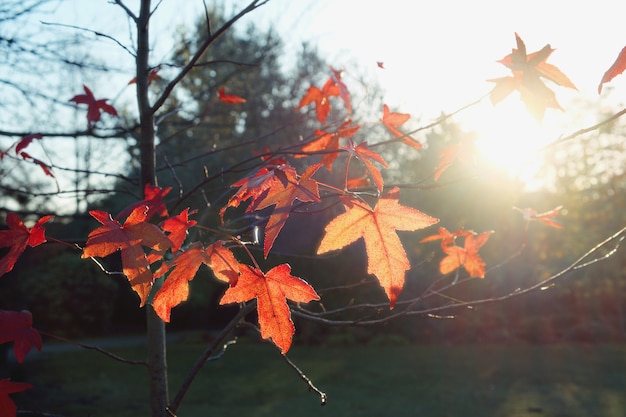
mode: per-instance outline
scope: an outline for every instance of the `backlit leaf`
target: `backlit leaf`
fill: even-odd
[[[248,301],[257,298],[258,317],[262,338],[271,340],[285,354],[290,348],[295,330],[287,300],[304,303],[319,299],[318,295],[312,287],[302,279],[291,275],[291,267],[287,264],[281,264],[264,273],[259,269],[240,263],[240,275],[236,284],[229,287],[220,301],[220,304],[239,303]]]
[[[105,257],[119,250],[121,253],[123,274],[128,278],[132,288],[140,297],[140,305],[144,306],[153,283],[153,277],[150,267],[150,262],[144,250],[144,246],[161,253],[172,246],[171,242],[159,227],[147,222],[148,206],[135,208],[128,217],[123,225],[112,219],[110,215],[103,211],[93,210],[88,213],[103,225],[94,230],[88,235],[88,239],[81,258],[94,257]]]
[[[27,354],[33,346],[39,351],[41,351],[42,345],[42,341],[40,333],[32,327],[33,322],[31,313],[25,310],[21,311],[10,311],[0,310],[0,344],[10,342],[14,342],[14,353],[18,363],[22,363]]]
[[[0,247],[10,247],[9,252],[4,255],[0,260],[0,276],[1,276],[12,270],[19,256],[23,253],[27,246],[34,247],[46,242],[45,231],[42,225],[54,217],[52,216],[42,216],[32,228],[28,229],[20,218],[16,214],[9,212],[6,217],[6,223],[9,229],[7,230],[0,230]]]
[[[380,198],[373,209],[366,203],[361,200],[347,196],[342,198],[342,202],[346,211],[332,220],[325,228],[325,234],[316,253],[321,254],[341,249],[361,238],[364,239],[368,263],[368,272],[376,277],[385,291],[390,301],[390,307],[393,307],[404,285],[405,273],[410,267],[409,261],[396,231],[413,231],[425,228],[440,221],[410,207],[399,205],[399,190],[396,186],[388,193]]]
[[[605,73],[602,78],[598,87],[598,94],[600,94],[602,90],[604,84],[611,81],[615,77],[623,73],[626,68],[626,47],[624,47],[619,54],[615,61],[612,65]]]

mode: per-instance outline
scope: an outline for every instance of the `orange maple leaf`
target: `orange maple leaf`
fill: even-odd
[[[385,103],[383,106],[383,111],[382,122],[387,129],[397,138],[402,138],[402,142],[418,150],[422,148],[421,143],[412,137],[404,133],[397,128],[410,119],[410,114],[391,112]]]
[[[478,153],[478,149],[476,145],[476,135],[465,135],[460,139],[459,143],[451,145],[442,150],[439,154],[440,162],[435,166],[434,180],[437,181],[442,174],[457,160],[467,164],[475,161],[475,157]]]
[[[223,102],[227,104],[238,104],[245,103],[246,99],[239,96],[234,95],[230,94],[226,94],[224,86],[218,90],[218,99]]]
[[[462,228],[461,228],[454,232],[449,232],[445,227],[438,227],[438,233],[427,237],[420,240],[420,243],[424,243],[439,240],[441,240],[441,244],[442,248],[449,245],[454,244],[456,238],[458,237],[471,235],[473,233],[470,231],[466,231]]]
[[[115,217],[116,220],[127,218],[130,214],[133,211],[138,207],[147,207],[148,209],[146,216],[146,221],[150,220],[155,214],[157,214],[162,217],[168,216],[168,212],[163,199],[171,190],[171,187],[161,188],[147,183],[144,187],[144,199],[126,207],[118,213]]]
[[[316,139],[308,143],[301,148],[301,151],[309,153],[311,152],[326,151],[321,159],[321,163],[326,167],[329,172],[332,172],[332,166],[338,155],[339,145],[339,140],[342,138],[348,138],[354,135],[360,129],[360,125],[351,126],[352,120],[346,120],[335,132],[328,132],[321,130],[316,130],[315,133]],[[302,158],[309,155],[299,154],[295,158]],[[329,151],[337,151],[335,152],[327,152]]]
[[[348,114],[352,114],[352,109],[349,91],[342,79],[343,70],[335,70],[331,65],[331,78],[339,90],[339,94],[345,105]]]
[[[230,250],[224,247],[222,241],[217,241],[205,249],[200,242],[195,242],[187,249],[176,256],[172,261],[162,265],[155,273],[156,279],[170,272],[162,286],[155,295],[152,304],[157,315],[165,322],[169,322],[171,309],[187,299],[189,294],[189,283],[195,276],[200,266],[204,264],[211,268],[216,278],[222,281],[235,285],[238,279],[239,271],[239,264]]]
[[[298,180],[296,169],[288,165],[282,165],[270,170],[264,168],[260,170],[251,177],[248,177],[232,185],[241,187],[236,194],[231,197],[228,203],[219,211],[222,217],[227,207],[236,207],[242,202],[251,199],[246,211],[248,213],[274,206],[265,228],[264,239],[264,254],[266,258],[276,238],[290,215],[291,206],[296,199],[302,202],[320,202],[319,193],[317,182],[312,177],[322,164],[316,164],[308,167]]]
[[[490,95],[492,103],[496,104],[505,98],[512,92],[516,90],[520,91],[520,98],[525,104],[528,110],[537,120],[541,121],[547,108],[563,109],[558,103],[555,94],[541,81],[542,77],[562,86],[574,89],[576,88],[566,75],[557,67],[545,62],[554,50],[548,45],[536,52],[527,55],[525,44],[516,32],[517,49],[513,49],[511,54],[498,61],[507,67],[513,72],[513,76],[487,80],[496,84]]]
[[[399,204],[399,188],[395,187],[379,199],[374,209],[361,200],[347,196],[342,198],[342,202],[346,211],[332,220],[325,228],[325,234],[316,253],[321,254],[341,249],[361,238],[364,239],[368,263],[368,273],[376,276],[391,302],[389,307],[393,307],[404,285],[405,273],[411,266],[398,235],[395,230],[412,231],[422,229],[437,223],[439,219],[431,217],[413,208],[405,206]]]
[[[134,208],[122,226],[106,212],[97,210],[89,211],[90,215],[103,225],[94,230],[89,235],[81,258],[96,257],[105,257],[119,250],[121,254],[123,272],[128,279],[133,290],[137,292],[141,301],[140,306],[144,306],[153,283],[153,276],[149,267],[150,262],[144,251],[144,246],[159,252],[163,252],[172,246],[171,242],[159,227],[153,224],[147,223],[148,206]]]
[[[9,212],[6,217],[6,223],[9,229],[7,230],[0,230],[0,247],[10,247],[9,251],[0,260],[0,277],[12,270],[17,260],[24,251],[27,246],[34,247],[46,242],[45,231],[42,225],[54,217],[49,215],[41,217],[31,229],[27,228],[19,216],[14,213]]]
[[[306,94],[302,98],[296,109],[297,110],[309,105],[309,104],[314,103],[315,105],[317,118],[321,123],[325,123],[326,119],[330,113],[331,109],[329,98],[333,96],[340,96],[340,87],[334,82],[332,78],[329,78],[324,85],[321,90],[317,87],[313,86],[309,87]]]
[[[287,264],[281,264],[264,273],[259,269],[240,263],[240,275],[236,285],[229,287],[220,301],[221,305],[231,303],[240,303],[256,298],[258,302],[257,308],[261,335],[264,339],[269,339],[285,354],[290,348],[295,328],[292,321],[287,299],[297,302],[306,303],[315,300],[319,300],[319,296],[309,284],[300,278],[291,275],[291,267]]]
[[[598,87],[598,94],[601,94],[603,84],[608,82],[618,75],[622,74],[626,68],[626,47],[624,47],[619,54],[615,61],[612,65],[605,73],[602,78]]]
[[[532,221],[538,221],[548,226],[560,229],[564,226],[552,219],[557,216],[560,212],[563,206],[559,206],[547,212],[538,213],[535,209],[529,208],[520,209],[516,207],[512,208],[518,211],[522,214],[524,219],[527,224]]]
[[[151,69],[148,75],[148,85],[149,85],[154,81],[160,80],[162,79],[158,74],[159,70],[160,72],[160,67],[156,67],[156,68]],[[135,84],[138,78],[134,77],[128,82],[127,86],[128,85]]]
[[[185,208],[179,215],[166,219],[161,223],[161,227],[164,232],[169,232],[168,237],[172,244],[172,251],[177,252],[179,251],[187,235],[187,230],[198,223],[194,220],[189,220],[189,215],[196,213],[196,210],[189,212],[189,208]]]
[[[371,177],[379,192],[382,192],[384,184],[383,178],[379,170],[373,162],[379,162],[383,167],[388,168],[388,165],[381,155],[369,149],[368,145],[364,142],[355,147],[353,141],[351,144],[345,148],[349,153],[359,159],[365,168],[369,176]]]
[[[442,247],[443,251],[447,256],[442,259],[440,265],[440,272],[445,275],[456,270],[462,265],[471,277],[480,278],[484,278],[486,264],[477,252],[487,241],[493,232],[489,231],[476,235],[471,232],[465,236],[464,246],[462,247],[452,244]]]

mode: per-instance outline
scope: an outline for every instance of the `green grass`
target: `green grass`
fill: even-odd
[[[241,343],[230,347],[222,358],[205,366],[177,413],[179,417],[282,416],[390,416],[451,417],[455,416],[550,417],[623,417],[626,413],[626,346],[473,346],[453,347],[431,346],[369,346],[334,348],[293,346],[290,356],[321,390],[328,394],[328,404],[321,408],[319,397],[306,386],[271,345]],[[96,352],[51,353],[20,366],[24,379],[36,385],[33,390],[13,395],[20,408],[58,413],[68,417],[133,417],[149,415],[144,368],[115,363]],[[174,394],[186,372],[203,348],[200,343],[176,343],[168,348],[171,393]],[[142,357],[140,348],[126,348],[113,351],[131,358]]]

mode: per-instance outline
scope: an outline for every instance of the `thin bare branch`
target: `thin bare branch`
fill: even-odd
[[[147,366],[147,362],[143,361],[129,360],[121,357],[103,349],[97,346],[89,345],[78,342],[50,333],[40,330],[38,330],[39,333],[45,336],[79,347],[83,349],[95,351],[104,355],[116,361],[131,365],[138,365]]]
[[[72,25],[58,23],[41,21],[43,22],[40,22],[44,25],[63,27],[86,32],[92,33],[98,37],[102,37],[111,40],[119,46],[134,58],[136,57],[135,53],[128,48],[128,47],[124,45],[118,40],[112,36],[103,33],[95,30]]]

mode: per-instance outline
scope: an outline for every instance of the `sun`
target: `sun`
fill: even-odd
[[[520,101],[512,100],[506,100],[494,106],[489,103],[483,103],[467,115],[462,123],[465,129],[476,133],[476,144],[483,157],[490,163],[526,183],[533,181],[541,160],[539,150],[555,139],[554,130],[546,123],[540,123],[531,116]]]

